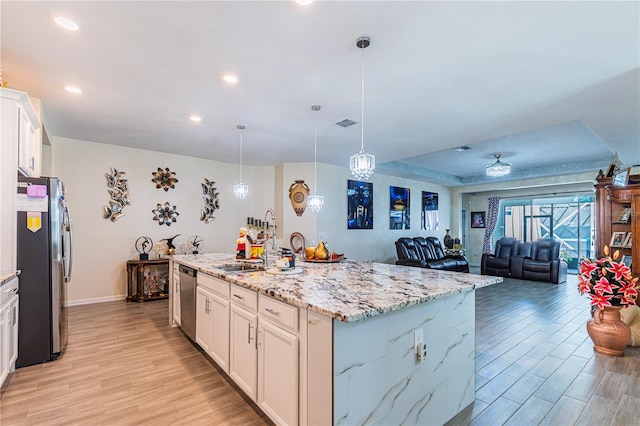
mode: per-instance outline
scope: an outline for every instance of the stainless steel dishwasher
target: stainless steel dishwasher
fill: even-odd
[[[180,296],[181,330],[193,341],[195,341],[196,325],[196,276],[197,272],[195,269],[180,265],[179,269],[180,273]]]

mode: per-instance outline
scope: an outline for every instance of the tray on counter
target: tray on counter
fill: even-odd
[[[346,259],[344,256],[342,256],[335,259],[320,260],[318,259],[302,259],[303,262],[318,263],[336,263]]]

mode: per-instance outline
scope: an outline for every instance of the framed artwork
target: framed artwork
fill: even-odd
[[[360,181],[348,180],[347,191],[348,213],[347,224],[349,229],[373,229],[373,183]]]
[[[623,247],[626,248],[631,248],[632,246],[632,232],[628,232],[623,243]]]
[[[486,216],[486,212],[484,211],[477,211],[475,212],[471,212],[471,228],[484,228],[486,227],[485,223]]]
[[[631,167],[626,169],[622,170],[614,174],[612,184],[616,186],[626,186],[628,182]]]
[[[438,193],[422,191],[422,200],[421,223],[421,230],[437,230],[439,218],[438,213]]]
[[[609,246],[612,247],[623,247],[626,237],[627,232],[613,232]]]
[[[608,167],[605,177],[613,177],[616,169],[616,167],[615,163],[611,163]]]
[[[632,264],[632,256],[630,256],[626,255],[628,256],[623,256],[623,258],[622,260],[627,267],[631,268]]]
[[[389,229],[410,229],[410,189],[400,187],[390,186],[390,207],[389,214],[390,222]]]

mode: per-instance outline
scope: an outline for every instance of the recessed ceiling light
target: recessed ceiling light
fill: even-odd
[[[295,2],[296,3],[302,6],[307,6],[313,3],[313,0],[294,0]]]
[[[82,92],[83,91],[79,88],[67,85],[66,87],[65,85],[65,90],[66,90],[71,93],[76,94],[81,94]]]
[[[202,120],[203,119],[199,116],[195,115],[191,115],[189,118],[191,121],[196,122],[201,122]]]
[[[234,75],[230,74],[225,74],[221,77],[224,82],[231,84],[236,84],[238,81],[238,77]]]
[[[79,26],[73,21],[67,18],[63,17],[55,17],[54,20],[58,25],[66,29],[71,31],[75,31],[79,29]]]

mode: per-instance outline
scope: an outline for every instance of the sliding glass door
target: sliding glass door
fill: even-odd
[[[583,256],[590,258],[593,251],[592,242],[592,219],[594,195],[590,194],[572,196],[523,199],[513,199],[501,200],[501,212],[497,229],[503,231],[501,236],[514,237],[524,242],[534,241],[540,238],[554,238],[561,242],[561,256],[565,258],[570,269],[577,269],[579,260]]]

